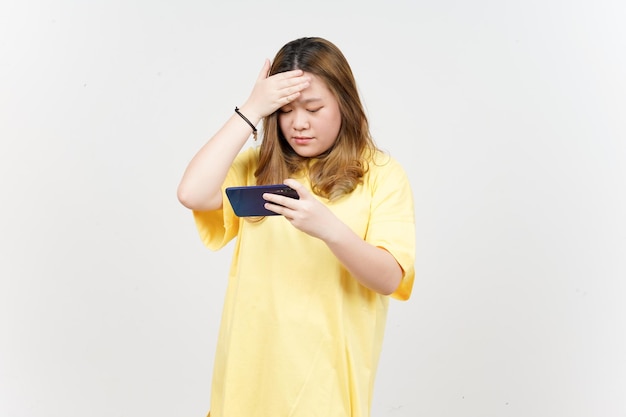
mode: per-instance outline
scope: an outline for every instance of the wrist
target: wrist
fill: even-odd
[[[249,105],[247,102],[240,106],[238,107],[240,112],[255,126],[259,124],[263,117],[264,116],[254,109],[254,106]]]
[[[255,123],[248,118],[238,107],[235,107],[235,113],[251,128],[253,137],[256,142],[257,138],[257,132],[256,125],[258,122]]]

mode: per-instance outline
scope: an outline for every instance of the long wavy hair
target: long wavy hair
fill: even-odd
[[[333,43],[318,37],[306,37],[291,41],[282,47],[276,55],[270,69],[270,75],[297,69],[313,74],[322,79],[338,101],[341,118],[341,126],[336,140],[331,148],[322,154],[313,158],[299,156],[291,147],[283,135],[278,122],[278,111],[263,118],[263,140],[260,146],[260,156],[258,168],[255,172],[257,184],[267,184],[280,183],[298,171],[307,170],[314,194],[333,200],[351,192],[362,182],[362,178],[369,168],[368,163],[373,152],[377,149],[370,132],[368,122],[351,68],[343,54]]]

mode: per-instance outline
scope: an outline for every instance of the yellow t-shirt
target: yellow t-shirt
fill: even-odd
[[[215,358],[211,397],[211,417],[369,417],[375,376],[383,339],[389,298],[363,287],[342,266],[323,242],[296,229],[283,216],[268,216],[257,222],[235,216],[224,193],[222,210],[193,213],[202,241],[210,250],[218,250],[236,237],[235,245]],[[384,248],[394,256],[404,271],[403,281],[391,297],[403,300],[409,299],[414,279],[415,239],[414,209],[411,190],[405,171],[394,159],[379,152],[375,156],[363,181],[352,193],[332,203],[320,198],[336,215],[369,243]],[[222,187],[256,184],[254,174],[257,165],[258,149],[249,148],[237,156]],[[310,189],[307,178],[296,178]]]

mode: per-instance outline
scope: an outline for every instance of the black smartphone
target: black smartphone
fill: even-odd
[[[248,186],[231,187],[227,187],[225,191],[236,215],[240,217],[259,216],[269,216],[278,215],[278,213],[265,209],[264,204],[268,201],[263,199],[262,195],[265,193],[271,193],[281,195],[295,199],[299,199],[297,192],[293,189],[283,184],[274,184],[270,185]]]

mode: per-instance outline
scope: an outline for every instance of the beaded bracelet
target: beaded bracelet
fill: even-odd
[[[256,142],[257,138],[257,130],[253,123],[246,117],[241,113],[238,107],[235,107],[235,112],[252,128],[253,136],[253,137]]]

